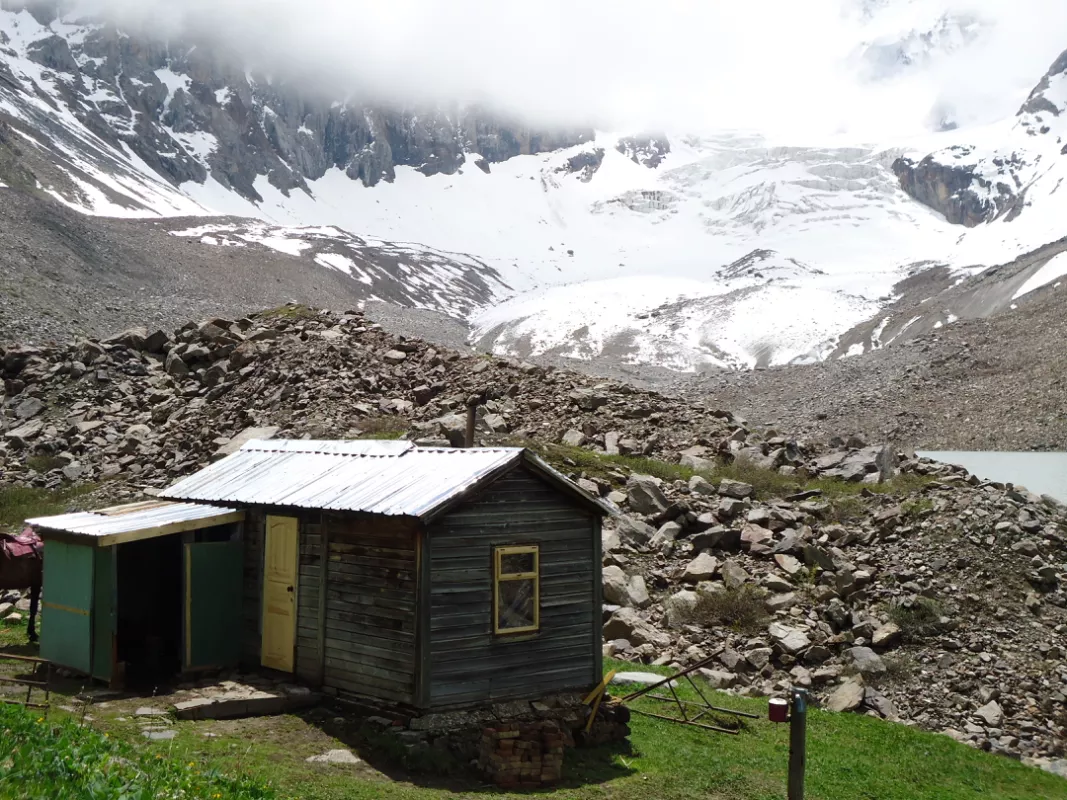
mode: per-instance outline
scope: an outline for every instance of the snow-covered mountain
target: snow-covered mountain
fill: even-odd
[[[1067,166],[1062,115],[1067,108],[1067,58],[1060,57],[1013,120],[954,130],[947,110],[925,135],[873,143],[842,135],[794,138],[724,130],[704,135],[537,129],[468,107],[403,112],[310,94],[275,77],[249,72],[223,54],[193,42],[155,41],[40,3],[0,0],[0,186],[46,194],[87,214],[130,217],[218,216],[173,232],[212,247],[263,246],[294,256],[294,269],[339,269],[371,295],[469,318],[481,345],[500,353],[549,354],[656,364],[681,370],[782,364],[841,355],[842,337],[880,317],[918,272],[940,268],[952,284],[1067,235],[1067,201],[1056,191]],[[982,34],[981,19],[917,10],[922,4],[878,0],[861,6],[870,24],[850,56],[876,83],[965,49]],[[904,21],[886,18],[904,8]]]

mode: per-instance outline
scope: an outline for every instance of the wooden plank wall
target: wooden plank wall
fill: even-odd
[[[247,512],[243,530],[244,554],[241,659],[242,665],[252,668],[259,668],[261,652],[261,619],[262,569],[265,523],[265,514],[259,510]]]
[[[322,677],[322,656],[319,643],[319,593],[322,566],[321,531],[321,516],[318,512],[302,516],[299,520],[300,543],[299,550],[299,560],[295,670],[297,676],[309,683],[320,684]]]
[[[412,703],[414,699],[416,668],[416,643],[417,529],[412,521],[382,519],[372,520],[330,515],[324,522],[328,529],[329,560],[325,612],[325,685],[354,695],[401,703]]]
[[[589,688],[599,680],[599,587],[596,583],[597,559],[596,520],[547,483],[520,468],[500,479],[481,495],[430,526],[427,535],[431,575],[429,633],[429,706],[434,709],[472,703],[532,698],[557,691]],[[536,544],[540,546],[541,585],[541,631],[533,635],[494,636],[492,624],[492,551],[498,545]]]

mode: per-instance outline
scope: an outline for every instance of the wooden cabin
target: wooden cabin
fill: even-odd
[[[290,674],[329,693],[427,711],[461,708],[590,688],[601,678],[601,520],[611,507],[587,493],[526,450],[518,448],[423,448],[404,441],[270,441],[251,441],[239,451],[166,489],[163,498],[243,512],[241,596],[240,663]]]

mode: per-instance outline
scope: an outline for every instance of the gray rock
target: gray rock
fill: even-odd
[[[991,700],[976,711],[975,716],[981,720],[987,727],[994,728],[1000,728],[1004,719],[1003,709],[995,700]]]
[[[750,574],[739,564],[732,560],[726,560],[719,569],[725,585],[729,589],[736,589],[751,579]]]
[[[621,515],[615,519],[616,531],[622,543],[635,547],[645,546],[655,534],[655,530],[648,524],[627,515]]]
[[[799,604],[796,594],[792,592],[787,592],[778,594],[772,595],[765,600],[765,606],[770,612],[785,611]]]
[[[20,420],[26,420],[36,416],[46,409],[46,403],[35,397],[29,397],[19,403],[15,408],[15,417]]]
[[[407,359],[407,353],[397,350],[388,350],[382,357],[385,362],[389,364],[399,364],[403,362]]]
[[[699,601],[699,595],[694,591],[686,589],[673,594],[664,602],[668,625],[673,628],[678,628],[690,621]]]
[[[795,557],[785,554],[777,554],[773,557],[775,561],[781,569],[791,576],[795,575],[803,569],[803,564]]]
[[[783,650],[791,655],[796,655],[810,646],[811,642],[807,634],[800,630],[775,621],[768,627],[768,634],[780,645]]]
[[[887,672],[887,668],[881,657],[871,649],[867,647],[854,647],[847,650],[856,669],[863,675],[883,675]]]
[[[646,608],[651,605],[651,599],[647,589],[644,577],[640,575],[634,575],[630,577],[627,586],[627,592],[629,604],[637,608]]]
[[[586,437],[582,431],[571,429],[564,433],[561,441],[565,445],[572,447],[579,447],[586,442]]]
[[[716,488],[708,481],[699,475],[695,475],[688,481],[688,486],[691,493],[704,496],[712,496],[717,494]]]
[[[898,712],[896,707],[892,700],[878,690],[868,686],[865,690],[864,697],[864,705],[875,711],[884,718],[893,720],[898,718]]]
[[[188,366],[185,362],[182,357],[172,350],[168,355],[165,361],[165,371],[173,377],[178,378],[185,377],[190,371]]]
[[[875,630],[872,635],[872,643],[876,648],[888,649],[896,646],[900,643],[902,636],[902,632],[900,628],[896,623],[888,622]]]
[[[617,566],[605,566],[602,571],[603,596],[605,601],[614,605],[625,606],[629,605],[627,588],[628,578],[624,570]]]
[[[722,479],[718,488],[718,494],[722,496],[738,499],[743,499],[751,497],[754,492],[754,487],[749,484],[724,478]]]
[[[635,474],[630,477],[627,484],[628,500],[631,508],[638,513],[648,515],[659,514],[666,510],[669,504],[667,500],[654,477],[646,475]]]
[[[735,685],[738,680],[738,676],[732,672],[703,668],[698,671],[708,682],[711,688],[720,690],[729,688]]]
[[[625,639],[635,646],[650,644],[656,649],[663,650],[670,646],[671,638],[666,634],[657,630],[649,623],[640,617],[634,609],[623,608],[614,612],[604,627],[604,639]]]
[[[702,581],[709,580],[717,573],[719,566],[718,560],[714,557],[707,553],[701,553],[688,564],[683,573],[682,580],[689,583],[697,583]]]
[[[334,749],[319,755],[315,755],[307,758],[306,761],[312,763],[342,764],[351,765],[362,763],[360,759],[347,749]]]
[[[747,651],[743,654],[746,660],[755,670],[760,670],[768,664],[773,654],[773,650],[768,647],[758,647]]]
[[[827,700],[826,705],[828,710],[836,712],[845,712],[855,710],[864,702],[865,694],[865,688],[861,679],[857,678],[852,678],[845,681],[837,687]]]

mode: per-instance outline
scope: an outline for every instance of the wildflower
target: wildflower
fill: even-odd
[[[40,723],[44,721],[44,717],[39,717],[41,718],[38,718],[37,722]]]

